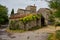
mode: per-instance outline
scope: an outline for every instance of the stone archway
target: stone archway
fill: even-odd
[[[41,18],[41,26],[45,26],[45,19],[42,15]]]

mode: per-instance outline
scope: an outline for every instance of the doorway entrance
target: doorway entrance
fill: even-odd
[[[45,19],[42,15],[41,18],[41,26],[45,26]]]

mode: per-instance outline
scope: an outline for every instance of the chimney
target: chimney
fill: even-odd
[[[35,4],[34,5],[35,7]]]

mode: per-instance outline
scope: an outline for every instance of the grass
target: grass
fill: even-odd
[[[40,29],[42,27],[36,26],[34,27],[33,27],[30,29],[25,31],[25,30],[18,29],[16,30],[10,30],[8,27],[6,31],[8,32],[15,33],[20,33],[28,31],[32,31]]]
[[[21,33],[26,31],[23,30],[10,30],[8,27],[6,31],[12,33]]]
[[[60,30],[57,30],[56,33],[56,38],[59,40],[60,40]]]
[[[53,34],[52,33],[48,36],[48,40],[53,40],[53,36],[52,38]]]
[[[48,40],[52,40],[57,39],[55,40],[60,40],[60,30],[57,30],[56,32],[55,39],[54,36],[55,33],[50,34],[48,38]]]
[[[29,31],[33,31],[41,28],[40,26],[37,26],[33,27],[30,29],[29,30]]]

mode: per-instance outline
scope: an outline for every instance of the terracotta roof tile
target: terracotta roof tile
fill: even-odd
[[[29,16],[31,14],[21,14],[17,13],[15,14],[10,16],[10,19],[13,19],[22,18],[26,16]],[[35,15],[35,14],[34,13],[34,15]]]

